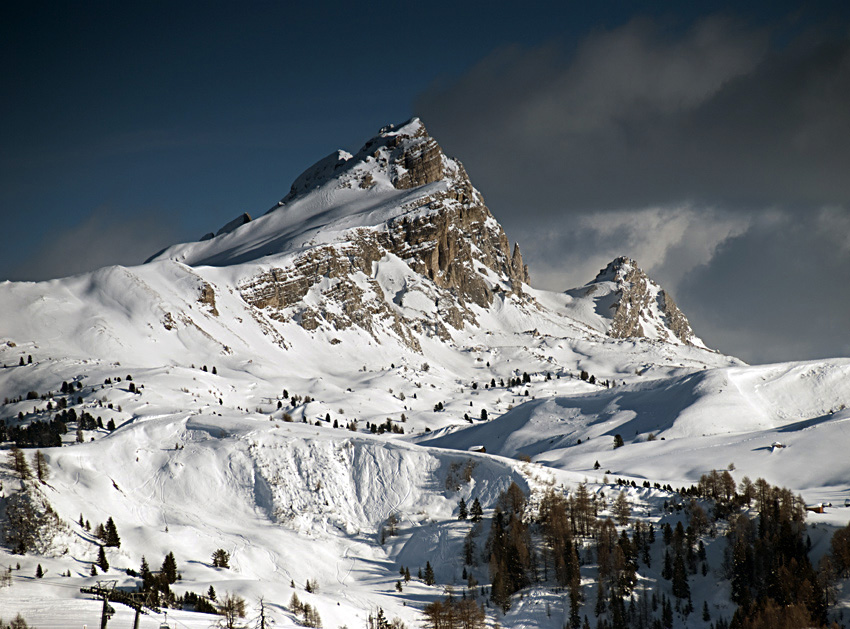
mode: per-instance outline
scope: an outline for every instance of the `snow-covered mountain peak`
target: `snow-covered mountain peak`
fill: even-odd
[[[418,118],[399,125],[385,127],[355,154],[338,150],[309,168],[296,179],[287,195],[257,221],[242,216],[205,241],[172,246],[151,260],[173,260],[196,268],[204,266],[229,267],[242,298],[251,306],[272,312],[275,319],[297,321],[306,328],[344,329],[354,325],[372,332],[378,319],[411,347],[419,347],[410,330],[431,330],[442,338],[476,318],[469,306],[489,307],[497,295],[522,294],[522,284],[530,281],[518,246],[511,254],[510,242],[459,162],[446,156]]]
[[[405,123],[385,127],[354,154],[341,150],[336,150],[307,169],[295,179],[288,194],[256,221],[246,220],[247,214],[241,215],[213,234],[209,233],[201,241],[174,245],[155,255],[148,261],[170,259],[194,266],[205,265],[228,266],[299,251],[320,245],[351,241],[353,229],[382,229],[400,216],[412,222],[416,217],[444,209],[454,202],[468,206],[483,206],[483,198],[473,187],[462,165],[457,161],[446,156],[417,117]]]
[[[567,292],[574,298],[594,301],[594,310],[606,333],[615,338],[644,337],[676,344],[686,344],[705,348],[703,341],[696,336],[687,318],[678,307],[670,294],[648,276],[632,258],[622,256],[616,258],[598,273],[594,280],[582,287]]]
[[[385,126],[354,155],[340,148],[308,168],[294,181],[288,194],[268,211],[272,212],[334,181],[356,189],[367,190],[377,185],[386,184],[397,190],[406,190],[435,182],[445,177],[449,179],[459,179],[469,185],[468,179],[458,163],[446,157],[437,143],[429,134],[420,119],[414,118],[402,124]]]
[[[639,267],[636,261],[626,256],[619,256],[610,262],[605,268],[600,270],[593,282],[600,282],[611,281],[620,283],[628,281],[627,277],[636,270],[638,274],[646,275]]]

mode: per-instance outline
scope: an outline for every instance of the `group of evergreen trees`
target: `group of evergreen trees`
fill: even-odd
[[[24,453],[20,448],[12,447],[7,454],[6,465],[20,482],[20,489],[7,497],[5,505],[5,525],[2,530],[5,543],[14,553],[23,554],[45,547],[63,524],[48,501],[46,496],[33,481],[34,474]],[[33,457],[33,464],[36,470],[35,476],[39,483],[45,483],[49,477],[49,469],[45,458],[39,449]]]
[[[510,608],[510,596],[529,584],[530,569],[536,562],[528,525],[524,518],[526,499],[522,490],[513,482],[510,487],[502,495],[494,512],[486,547],[489,558],[489,567],[491,582],[491,601],[505,611]]]
[[[58,447],[62,445],[62,435],[67,434],[69,423],[77,423],[78,441],[82,441],[82,430],[106,429],[112,432],[116,427],[114,420],[110,418],[105,427],[100,416],[96,418],[85,410],[78,416],[74,408],[60,410],[51,420],[35,420],[26,425],[17,424],[9,426],[5,420],[0,420],[0,441],[14,441],[17,447],[22,448]]]
[[[101,540],[106,547],[113,547],[118,548],[121,544],[120,538],[118,534],[116,526],[111,516],[109,517],[105,524],[98,524],[95,530],[95,536]]]
[[[809,559],[805,536],[805,503],[786,489],[773,487],[760,478],[753,486],[757,517],[752,521],[744,512],[733,518],[727,537],[731,551],[731,562],[728,575],[732,584],[732,598],[739,606],[732,621],[733,626],[756,622],[763,627],[766,618],[774,619],[774,609],[782,609],[784,616],[805,618],[805,626],[825,626],[827,619],[827,601],[821,582]],[[776,627],[788,626],[786,622],[780,622]]]
[[[300,622],[301,626],[316,628],[322,627],[321,618],[317,609],[308,603],[301,601],[297,595],[297,593],[293,593],[288,606],[290,610],[294,614],[301,617]]]
[[[474,523],[481,522],[483,518],[483,510],[478,498],[474,498],[471,508],[468,509],[465,501],[461,498],[458,505],[458,520],[465,520],[468,518]]]
[[[651,569],[656,533],[654,525],[631,519],[631,509],[625,492],[619,492],[610,503],[613,519],[598,518],[599,503],[582,483],[569,497],[550,489],[538,501],[539,510],[530,512],[525,494],[513,483],[501,496],[493,512],[483,556],[489,572],[490,586],[482,591],[492,604],[503,611],[510,609],[513,595],[535,582],[553,578],[557,587],[566,589],[570,606],[568,626],[572,629],[589,626],[587,616],[582,623],[581,564],[594,560],[596,565],[596,626],[605,629],[671,629],[677,614],[684,620],[695,612],[691,589],[695,575],[709,576],[706,546],[718,529],[727,530],[727,558],[714,574],[724,574],[731,584],[733,600],[738,606],[731,620],[713,617],[707,600],[701,602],[698,616],[714,629],[755,629],[827,626],[828,594],[836,579],[850,577],[850,525],[833,536],[831,552],[816,571],[808,557],[805,529],[805,510],[802,499],[759,478],[755,483],[745,478],[737,487],[728,471],[704,474],[697,485],[681,489],[663,511],[670,516],[661,528],[663,539],[661,572],[663,579],[652,592],[638,586],[641,566]],[[477,584],[473,575],[480,556],[476,541],[480,525],[474,524],[463,541],[463,577],[467,582],[470,604],[476,606]],[[461,626],[453,597],[426,606],[428,627]],[[469,519],[467,503],[462,499],[458,505],[458,520]],[[428,585],[434,582],[430,562],[419,575]]]
[[[367,430],[374,434],[384,434],[386,431],[394,434],[404,434],[404,428],[396,423],[393,423],[391,419],[387,418],[385,422],[381,424],[371,423],[367,422],[366,427]]]
[[[551,564],[554,570],[556,583],[569,589],[571,614],[578,618],[578,611],[581,601],[580,578],[580,564],[578,552],[578,544],[574,541],[572,524],[569,512],[569,504],[563,496],[551,490],[542,498],[539,510],[539,521],[542,535],[545,541],[544,552],[544,566]]]
[[[141,579],[140,592],[150,593],[154,605],[172,605],[176,603],[176,599],[170,588],[180,577],[177,568],[177,564],[173,552],[168,552],[165,557],[158,573],[152,572],[145,556],[141,558],[140,570],[137,574]]]
[[[25,619],[18,613],[11,621],[10,623],[5,623],[1,617],[0,620],[0,629],[30,629],[30,625],[28,625]]]

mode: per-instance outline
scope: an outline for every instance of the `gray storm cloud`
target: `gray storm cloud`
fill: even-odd
[[[506,48],[493,53],[454,82],[433,86],[418,100],[417,111],[449,154],[459,157],[512,238],[534,244],[525,255],[538,286],[564,288],[585,282],[613,255],[629,254],[672,290],[701,335],[720,350],[757,362],[848,354],[850,293],[844,272],[850,265],[850,176],[850,40],[804,33],[777,47],[772,31],[749,29],[727,18],[704,18],[685,31],[672,32],[648,20],[636,20],[618,29],[592,33],[568,54],[554,44],[534,49]],[[822,297],[823,282],[813,277],[831,277],[835,282],[829,297]],[[723,326],[723,304],[734,324]]]

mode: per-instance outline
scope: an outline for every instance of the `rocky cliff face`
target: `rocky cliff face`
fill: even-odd
[[[196,267],[231,267],[227,282],[251,308],[253,318],[297,324],[308,330],[322,330],[335,339],[334,332],[354,328],[365,330],[378,340],[386,333],[417,349],[423,334],[449,340],[453,331],[477,322],[475,313],[491,307],[496,299],[518,299],[526,310],[574,319],[587,328],[615,338],[642,337],[669,342],[703,346],[672,299],[627,257],[614,260],[588,286],[570,291],[559,313],[540,303],[522,286],[531,282],[518,244],[513,246],[471,182],[461,163],[446,156],[419,119],[384,128],[354,154],[339,149],[303,172],[292,184],[289,193],[264,215],[252,220],[244,214],[201,242],[173,245],[151,259],[169,260]],[[207,291],[200,298],[216,314],[215,293]]]
[[[695,335],[686,317],[679,309],[671,296],[654,282],[640,269],[635,261],[624,256],[613,261],[597,275],[593,283],[611,282],[615,284],[616,297],[610,307],[612,311],[612,319],[608,334],[614,338],[645,337],[671,341],[675,339],[686,344],[704,345]]]
[[[244,300],[279,320],[295,320],[309,330],[323,325],[342,330],[355,324],[371,332],[377,319],[412,346],[417,344],[409,331],[430,331],[446,338],[448,327],[458,328],[475,320],[469,307],[473,304],[486,309],[499,291],[519,293],[522,282],[529,283],[528,269],[516,244],[512,256],[508,240],[459,162],[446,157],[420,121],[415,119],[399,127],[386,127],[354,156],[340,151],[321,161],[298,178],[287,196],[272,211],[283,212],[303,195],[334,182],[350,188],[368,190],[377,178],[385,178],[397,190],[414,190],[438,182],[445,184],[413,197],[390,217],[377,225],[353,229],[335,242],[314,246],[282,265],[251,277],[238,287]],[[419,317],[397,306],[403,306],[403,295],[387,295],[376,277],[375,264],[390,258],[402,260],[413,273],[429,280],[427,287],[419,285],[419,292],[434,300],[436,311]]]

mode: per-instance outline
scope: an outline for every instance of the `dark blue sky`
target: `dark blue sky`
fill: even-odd
[[[521,100],[526,87],[487,69],[508,57],[520,73],[530,77],[541,67],[535,86],[560,81],[572,86],[581,58],[615,56],[619,42],[642,42],[637,49],[678,55],[671,42],[701,42],[699,23],[720,14],[743,35],[720,51],[742,51],[743,42],[766,41],[770,51],[796,50],[810,40],[847,42],[850,3],[730,2],[698,3],[534,3],[511,7],[482,3],[354,3],[206,2],[82,3],[54,2],[5,2],[0,10],[0,46],[3,78],[0,105],[0,195],[5,237],[0,253],[0,279],[45,279],[113,263],[134,264],[168,243],[197,239],[244,211],[259,215],[287,193],[292,180],[312,163],[337,148],[356,149],[382,126],[418,114],[449,153],[463,161],[512,240],[533,237],[533,230],[520,228],[530,209],[497,184],[506,180],[490,149],[490,161],[474,151],[483,145],[464,131],[486,120],[501,121],[470,89],[503,101],[500,90],[481,78],[482,73],[512,93],[503,96]],[[602,196],[605,207],[592,207],[593,188],[552,210],[551,198],[527,199],[548,231],[556,215],[567,231],[588,217],[580,209],[624,211],[693,200],[693,195],[659,184],[664,193],[658,196],[650,173],[648,186],[623,190],[637,195],[634,209],[624,200]],[[555,249],[532,260],[552,285],[561,281],[552,271]],[[733,193],[700,200],[714,208],[753,195]],[[484,133],[506,151],[520,155],[491,125]],[[825,199],[844,217],[846,197],[843,189]],[[517,168],[513,189],[542,184]],[[653,270],[677,283],[682,279],[659,262]],[[599,171],[598,189],[611,190],[610,174]],[[755,190],[759,211],[773,204],[761,190]],[[706,182],[679,180],[697,190]],[[627,234],[621,248],[627,255],[632,244]],[[593,181],[593,174],[581,173],[582,181]],[[732,227],[726,239],[740,236]],[[705,296],[692,298],[695,309]],[[563,98],[557,90],[546,98]]]

